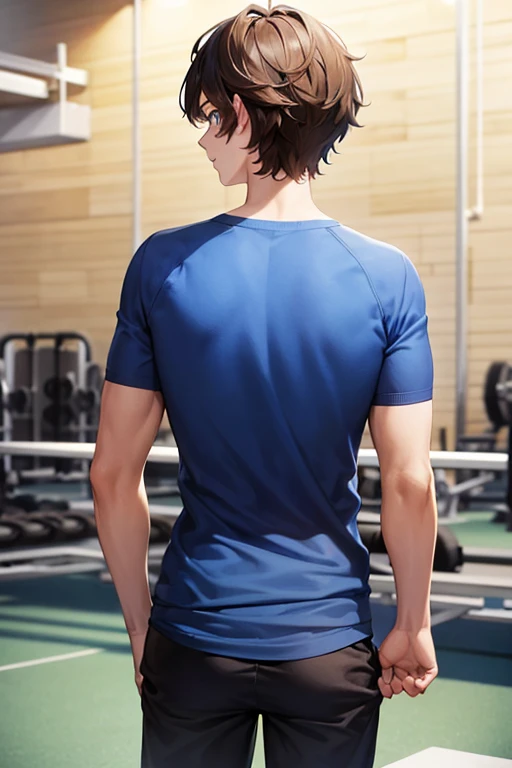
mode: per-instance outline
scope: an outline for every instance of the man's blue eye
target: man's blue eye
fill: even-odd
[[[208,117],[208,121],[211,126],[212,122],[216,125],[219,125],[220,121],[220,114],[219,112],[215,110],[210,113]]]

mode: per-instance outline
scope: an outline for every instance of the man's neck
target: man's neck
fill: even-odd
[[[263,178],[252,174],[248,177],[246,202],[237,209],[229,211],[229,214],[244,217],[280,221],[295,221],[315,219],[328,219],[329,217],[317,208],[312,198],[311,189],[311,183],[309,179],[299,183],[291,179],[277,181],[271,177]]]

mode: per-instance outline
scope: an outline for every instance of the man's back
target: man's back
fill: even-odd
[[[184,509],[175,526],[155,593],[151,624],[174,640],[201,650],[230,656],[293,659],[318,655],[342,648],[372,634],[368,587],[369,561],[355,524],[360,502],[357,492],[356,455],[371,406],[417,403],[432,398],[432,368],[423,291],[414,267],[400,251],[329,220],[286,222],[241,218],[225,214],[189,227],[155,233],[136,253],[126,277],[116,333],[107,362],[107,381],[144,388],[161,389],[180,453],[180,486]],[[133,339],[127,356],[126,333]]]

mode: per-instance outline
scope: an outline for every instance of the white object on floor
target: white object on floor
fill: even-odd
[[[421,752],[388,765],[384,768],[512,768],[512,760],[481,755],[436,747],[432,747]]]

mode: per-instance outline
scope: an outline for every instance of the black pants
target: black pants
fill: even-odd
[[[262,716],[266,768],[372,768],[374,760],[380,706],[382,699],[377,683],[381,670],[377,651],[370,638],[331,653],[307,659],[290,661],[261,661],[232,658],[201,652],[174,642],[150,627],[147,635],[141,670],[144,677],[142,696],[143,723],[142,768],[251,768],[259,714]]]

